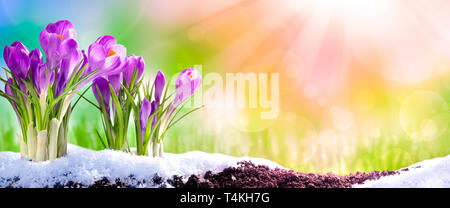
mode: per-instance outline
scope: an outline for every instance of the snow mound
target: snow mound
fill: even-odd
[[[367,181],[364,184],[355,186],[355,188],[450,188],[450,154],[449,156],[427,160],[414,164],[401,170],[408,170],[406,171],[400,171],[399,174],[383,177],[377,180]]]
[[[266,159],[245,157],[234,157],[216,153],[207,153],[198,151],[194,151],[181,154],[177,154],[165,153],[163,157],[159,158],[155,158],[146,156],[139,156],[124,152],[111,150],[94,151],[68,144],[68,153],[65,157],[59,158],[52,162],[31,162],[21,158],[19,153],[11,152],[0,152],[0,187],[5,187],[12,184],[13,187],[52,187],[57,184],[64,185],[71,181],[77,183],[81,183],[84,187],[104,178],[131,180],[138,187],[160,187],[161,185],[154,182],[140,183],[139,181],[147,180],[159,176],[163,181],[163,185],[170,187],[165,181],[175,175],[183,176],[184,179],[193,174],[200,175],[204,174],[206,171],[219,172],[228,167],[236,167],[239,161],[250,161],[259,165],[266,165],[272,168],[284,168],[279,165]]]

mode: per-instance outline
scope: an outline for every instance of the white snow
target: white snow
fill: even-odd
[[[5,179],[17,177],[21,179],[12,184],[18,187],[53,187],[55,183],[65,184],[70,181],[77,182],[87,186],[104,177],[112,179],[120,178],[126,180],[132,184],[143,187],[158,187],[162,184],[155,184],[151,181],[138,185],[137,181],[141,181],[144,179],[150,179],[157,175],[161,177],[164,182],[174,175],[184,176],[185,180],[192,174],[203,175],[206,171],[221,172],[225,167],[236,166],[238,161],[251,161],[256,164],[266,165],[272,168],[278,167],[283,168],[279,165],[266,159],[245,157],[234,157],[216,153],[207,153],[198,151],[194,151],[181,154],[176,154],[166,153],[160,158],[156,158],[145,156],[139,156],[119,151],[108,150],[96,151],[86,149],[73,145],[68,144],[68,155],[51,162],[31,162],[21,158],[19,153],[11,152],[0,152],[0,187],[8,186],[12,182]],[[129,179],[132,174],[136,180]],[[169,183],[164,185],[170,187]]]
[[[377,180],[367,181],[361,185],[353,186],[356,188],[450,188],[450,155],[444,157],[427,160],[414,164],[408,167],[408,171],[401,171],[400,174],[383,177]]]

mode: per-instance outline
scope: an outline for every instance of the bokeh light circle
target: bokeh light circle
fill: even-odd
[[[399,114],[400,124],[402,128],[409,137],[415,140],[427,141],[435,139],[443,135],[447,130],[450,120],[450,113],[448,109],[448,105],[442,97],[436,93],[431,91],[418,91],[405,98],[401,106]]]

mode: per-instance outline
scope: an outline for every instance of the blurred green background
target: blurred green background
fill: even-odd
[[[449,41],[434,37],[449,37],[445,30],[439,30],[450,18],[445,12],[449,3],[439,2],[421,10],[437,28],[419,30],[414,19],[398,19],[403,12],[401,5],[390,5],[330,4],[337,11],[329,12],[326,4],[307,4],[257,0],[208,1],[204,0],[132,1],[49,1],[20,1],[0,0],[0,44],[7,45],[18,39],[31,49],[39,47],[38,37],[41,30],[49,23],[64,19],[70,20],[75,26],[80,47],[85,49],[101,35],[112,35],[127,48],[127,53],[143,56],[146,63],[145,77],[152,80],[157,70],[161,69],[170,78],[185,68],[201,65],[203,75],[214,72],[225,77],[226,73],[246,72],[263,73],[275,72],[280,74],[280,111],[275,119],[263,119],[259,117],[260,109],[230,109],[211,106],[193,114],[169,131],[165,141],[165,151],[177,153],[196,150],[242,156],[246,155],[267,158],[289,168],[305,172],[331,172],[343,174],[356,171],[395,170],[423,160],[450,154],[448,103],[450,99]],[[95,130],[102,130],[99,112],[82,100],[72,114],[69,135],[70,143],[97,150],[104,148],[95,136]],[[16,134],[21,132],[13,111],[5,99],[0,99],[0,151],[20,151]],[[396,15],[389,24],[392,28],[375,28],[386,19],[369,17],[370,11],[383,12],[387,18]],[[129,127],[129,142],[134,143],[133,129]],[[87,98],[94,99],[90,91]],[[433,14],[441,15],[438,21]],[[363,24],[353,21],[358,18]],[[204,90],[212,86],[203,85]],[[3,58],[0,65],[5,66]]]

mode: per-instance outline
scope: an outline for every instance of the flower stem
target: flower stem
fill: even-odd
[[[53,118],[50,122],[49,143],[48,147],[49,155],[49,160],[52,161],[56,159],[57,155],[58,134],[59,130],[59,120],[55,118]]]
[[[163,148],[164,146],[162,141],[161,140],[159,144],[158,142],[159,146],[159,156],[162,157],[163,155]]]
[[[23,139],[23,137],[21,135],[17,134],[17,136],[20,142],[20,150],[21,156],[22,158],[26,158],[28,155],[28,150],[27,145]]]
[[[47,130],[43,130],[39,132],[37,138],[37,142],[36,157],[36,161],[41,162],[39,161],[44,161],[46,160],[47,146]]]
[[[152,147],[153,147],[152,153],[153,157],[155,157],[159,156],[159,145],[156,141],[156,139],[154,139],[152,143]]]
[[[33,124],[33,122],[32,122],[28,125],[27,132],[27,145],[28,155],[29,159],[33,160],[35,159],[36,149],[36,129]]]

